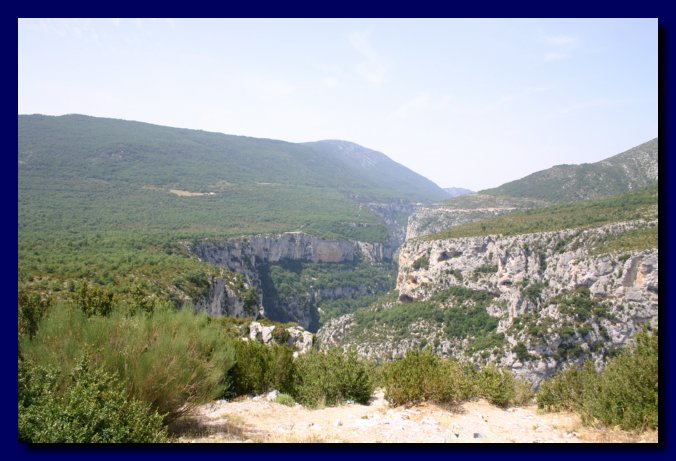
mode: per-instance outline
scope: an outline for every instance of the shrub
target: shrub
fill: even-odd
[[[217,324],[211,323],[205,315],[197,315],[188,311],[157,311],[152,314],[140,314],[129,317],[115,310],[110,317],[86,316],[81,310],[62,305],[53,309],[42,321],[37,333],[32,340],[25,340],[20,343],[20,349],[25,358],[33,361],[37,365],[48,366],[60,371],[73,369],[85,346],[92,350],[91,360],[94,364],[102,366],[108,372],[115,373],[126,382],[131,396],[151,404],[153,409],[172,418],[190,409],[193,405],[211,400],[222,395],[227,385],[225,377],[234,361],[234,352],[231,344]]]
[[[432,401],[440,403],[453,403],[469,397],[471,391],[467,380],[460,365],[454,361],[443,360],[433,354],[429,347],[422,351],[414,350],[409,350],[404,358],[384,365],[382,373],[386,391],[385,398],[395,405],[411,403],[422,401]]]
[[[48,443],[62,442],[85,443],[95,442],[108,443],[112,442],[133,443],[165,442],[167,438],[167,431],[163,424],[163,418],[146,403],[127,397],[127,391],[122,383],[109,373],[100,368],[90,368],[89,359],[83,357],[72,370],[68,379],[68,383],[62,392],[58,385],[57,372],[50,368],[32,367],[24,362],[19,365],[19,440],[27,442]]]
[[[498,270],[498,265],[484,264],[474,269],[473,274],[475,275],[496,273]]]
[[[292,384],[293,372],[294,368],[292,351],[287,347],[274,344],[266,345],[256,341],[235,341],[235,363],[228,373],[230,381],[229,395],[241,395],[260,394],[275,389],[285,392],[289,391]]]
[[[523,342],[520,341],[513,347],[512,352],[516,353],[518,360],[523,363],[531,359],[530,353],[529,353],[527,348]]]
[[[531,404],[535,395],[532,384],[526,380],[522,379],[514,378],[514,399],[512,403],[518,406],[522,406]]]
[[[39,294],[30,292],[26,289],[20,288],[18,294],[18,329],[19,335],[26,335],[33,338],[38,328],[39,322],[53,304],[51,298],[43,299]]]
[[[581,369],[573,367],[567,369],[559,373],[552,378],[542,383],[537,395],[537,403],[539,408],[549,411],[577,411],[582,408],[585,391],[596,375],[592,362],[587,361]]]
[[[259,304],[259,300],[258,293],[254,287],[250,287],[246,289],[243,297],[244,303],[244,310],[249,313],[256,313],[256,308]]]
[[[103,316],[107,316],[112,312],[113,306],[113,293],[103,288],[94,285],[90,287],[87,283],[83,283],[77,293],[76,300],[78,306],[88,317],[96,315]]]
[[[541,300],[541,295],[543,290],[547,285],[543,283],[536,283],[531,285],[530,285],[523,290],[522,293],[525,299],[535,304],[539,304]]]
[[[597,420],[607,426],[619,426],[627,430],[657,429],[658,425],[658,335],[656,330],[652,336],[645,331],[636,336],[635,343],[619,355],[609,361],[605,369],[586,390],[582,412],[583,420],[590,421]]]
[[[373,384],[370,378],[370,367],[368,363],[359,359],[356,353],[352,350],[345,354],[340,349],[331,349],[325,353],[312,351],[298,357],[295,362],[295,376],[292,394],[296,401],[306,406],[313,407],[323,405],[335,405],[348,400],[352,400],[365,405],[373,394]]]
[[[425,269],[425,270],[429,269],[429,259],[428,255],[423,255],[414,261],[412,267],[414,270]]]
[[[291,336],[289,332],[284,328],[280,326],[276,326],[272,332],[272,336],[275,341],[279,345],[287,344]]]
[[[285,393],[281,393],[276,397],[275,402],[286,406],[293,406],[295,405],[295,401],[291,395]]]
[[[486,398],[490,402],[497,406],[506,407],[514,402],[516,396],[514,378],[510,370],[500,369],[491,364],[482,369],[477,375],[475,383],[476,395]]]
[[[657,330],[652,334],[645,330],[636,336],[634,343],[617,356],[609,360],[605,369],[600,373],[596,372],[591,362],[587,361],[582,369],[569,369],[544,382],[537,395],[538,406],[546,410],[572,410],[580,413],[584,422],[588,424],[597,421],[607,426],[618,426],[627,430],[637,430],[654,429],[658,427],[658,334]]]

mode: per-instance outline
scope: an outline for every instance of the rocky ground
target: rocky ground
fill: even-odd
[[[267,400],[265,396],[227,401],[222,400],[199,407],[192,414],[175,423],[172,428],[179,443],[263,442],[320,443],[329,442],[384,443],[391,442],[432,443],[569,443],[592,442],[657,442],[657,432],[636,434],[614,429],[591,428],[582,426],[579,417],[571,413],[540,413],[535,406],[501,409],[481,400],[466,402],[456,407],[443,407],[425,403],[408,407],[390,407],[382,391],[377,391],[369,405],[352,404],[311,410],[298,405],[290,407]]]

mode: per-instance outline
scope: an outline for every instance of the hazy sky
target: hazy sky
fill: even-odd
[[[536,20],[373,19],[291,20],[78,19],[74,20],[22,19],[18,21],[18,113],[59,115],[77,113],[296,142],[330,139],[345,139],[379,151],[444,187],[457,186],[476,190],[495,186],[556,164],[592,162],[614,155],[657,136],[658,104],[657,20]]]

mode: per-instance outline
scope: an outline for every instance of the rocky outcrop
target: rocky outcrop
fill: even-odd
[[[380,261],[392,258],[392,252],[386,251],[382,244],[343,240],[330,240],[299,232],[290,232],[275,236],[259,235],[223,241],[207,240],[197,243],[190,248],[203,261],[220,266],[224,266],[235,272],[247,274],[259,264],[276,262],[284,260],[312,262],[338,262],[353,261],[359,254],[369,260]]]
[[[535,304],[523,296],[524,281],[531,285],[546,284],[540,292],[540,297],[549,298],[565,290],[571,290],[583,286],[588,288],[595,298],[621,302],[638,302],[650,309],[657,309],[657,249],[620,255],[607,254],[598,256],[590,254],[596,243],[610,236],[649,226],[656,226],[656,222],[633,221],[584,230],[575,229],[504,237],[496,236],[462,238],[432,241],[409,241],[401,249],[399,260],[400,268],[396,284],[401,298],[425,299],[432,293],[459,283],[472,289],[485,290],[498,294],[496,303],[507,301],[509,319],[527,312]],[[430,263],[426,268],[413,269],[414,262],[424,256]]]
[[[372,292],[371,287],[335,287],[310,291],[300,298],[285,301],[283,306],[271,295],[275,290],[267,273],[270,263],[294,261],[313,263],[340,263],[351,262],[361,258],[374,263],[391,260],[394,250],[383,244],[343,240],[330,240],[299,232],[292,232],[274,236],[260,235],[220,241],[216,240],[205,240],[191,245],[189,250],[205,262],[228,269],[241,277],[236,283],[228,283],[222,279],[214,279],[208,296],[196,303],[196,308],[212,315],[226,315],[255,318],[261,316],[282,322],[293,321],[306,328],[317,329],[318,313],[311,309],[317,299],[331,299],[356,293],[368,294]]]
[[[262,342],[264,344],[269,344],[273,342],[282,345],[287,345],[295,350],[294,356],[305,353],[311,350],[314,338],[311,333],[298,326],[294,326],[286,328],[276,325],[271,325],[265,326],[258,322],[251,322],[249,326],[249,334],[245,339]]]
[[[372,329],[369,340],[350,344],[355,319],[349,315],[336,319],[323,327],[318,333],[320,344],[356,347],[361,355],[384,359],[403,355],[407,349],[429,345],[441,356],[451,356],[481,364],[492,362],[512,369],[516,375],[528,378],[536,385],[562,368],[592,358],[600,368],[608,354],[624,346],[646,324],[656,326],[658,309],[658,249],[612,252],[598,252],[604,242],[612,241],[621,234],[658,225],[656,221],[632,221],[588,229],[575,229],[510,236],[483,236],[431,241],[408,240],[400,250],[397,283],[399,303],[425,302],[436,303],[440,293],[448,293],[461,287],[469,293],[484,293],[487,299],[485,311],[497,321],[497,327],[484,348],[477,349],[473,337],[453,338],[446,335],[442,324],[424,318],[410,324],[406,335]],[[473,305],[471,300],[461,305],[451,296],[448,301],[438,303],[440,309],[468,309]]]
[[[253,310],[245,308],[245,303],[242,294],[226,283],[224,279],[220,277],[215,277],[212,281],[207,296],[199,300],[195,304],[195,309],[199,311],[205,312],[210,316],[218,316],[227,315],[237,317],[254,316],[258,313],[263,314],[262,308]]]

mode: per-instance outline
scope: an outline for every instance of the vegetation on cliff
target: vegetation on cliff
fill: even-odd
[[[438,240],[465,237],[495,235],[514,235],[561,230],[563,229],[596,227],[610,223],[642,219],[647,220],[658,219],[658,191],[656,186],[646,188],[614,197],[596,200],[585,201],[515,212],[491,219],[483,220],[449,228],[442,232],[421,238],[424,240]],[[650,241],[656,243],[656,239],[651,237]],[[658,230],[654,227],[654,236]]]

